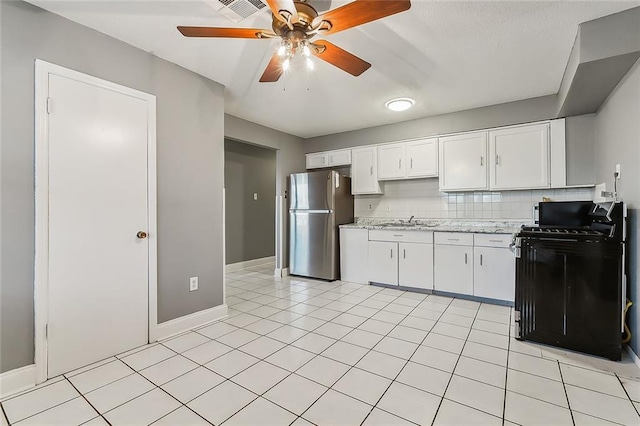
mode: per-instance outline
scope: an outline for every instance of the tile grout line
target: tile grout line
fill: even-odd
[[[465,340],[463,346],[461,349],[455,364],[451,373],[451,375],[444,390],[443,395],[437,408],[430,426],[433,426],[441,407],[444,400],[450,384],[451,380],[452,380],[461,357],[465,347],[468,341],[468,334]],[[472,326],[475,321],[477,314],[479,310],[479,306],[473,319]],[[469,331],[469,335],[470,333],[472,331]]]
[[[566,387],[566,385],[560,364],[558,360],[556,360],[556,364],[558,368],[560,375],[563,388],[567,402],[567,406],[570,414],[573,425],[575,426],[575,421],[573,413],[573,410],[571,409],[571,405]]]

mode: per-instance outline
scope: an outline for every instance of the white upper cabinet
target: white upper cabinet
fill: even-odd
[[[438,138],[431,138],[427,139],[406,142],[406,157],[407,161],[406,178],[435,177],[438,175]]]
[[[351,164],[351,149],[346,149],[344,150],[339,150],[324,152],[306,154],[306,169],[331,167],[349,165]]]
[[[328,167],[328,152],[322,152],[319,153],[306,154],[306,168],[308,169]]]
[[[378,181],[377,168],[377,151],[376,147],[365,147],[351,150],[351,160],[352,194],[381,194],[382,191]]]
[[[487,156],[488,152],[487,141],[487,132],[475,132],[439,138],[439,161],[440,167],[439,174],[441,191],[480,190],[488,190],[488,177]]]
[[[405,179],[405,173],[406,164],[405,157],[405,143],[398,143],[394,144],[384,145],[378,147],[378,180],[401,179]]]
[[[394,180],[433,177],[437,177],[438,173],[438,138],[430,138],[424,139],[378,146],[378,176],[379,180]]]
[[[349,165],[351,164],[351,149],[346,149],[344,150],[337,150],[328,152],[328,161],[329,167]]]
[[[527,125],[489,131],[490,161],[490,189],[495,190],[525,189],[536,188],[548,188],[550,184],[550,167],[549,123]]]

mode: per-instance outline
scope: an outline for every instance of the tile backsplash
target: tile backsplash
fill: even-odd
[[[490,192],[461,192],[443,193],[439,191],[438,179],[419,179],[415,180],[393,181],[381,182],[385,193],[381,195],[355,195],[355,217],[378,217],[407,218],[413,215],[417,218],[426,219],[521,219],[529,221],[533,219],[533,207],[545,197],[555,201],[593,200],[594,188],[551,189]]]

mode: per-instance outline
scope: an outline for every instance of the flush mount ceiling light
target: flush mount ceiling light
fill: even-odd
[[[399,112],[400,111],[404,111],[410,108],[414,105],[415,101],[410,98],[398,98],[390,100],[385,103],[386,108],[390,110]]]

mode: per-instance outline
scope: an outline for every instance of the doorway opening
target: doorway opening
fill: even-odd
[[[231,271],[261,264],[273,263],[275,259],[276,221],[276,150],[261,147],[225,138],[225,236],[226,270]]]

